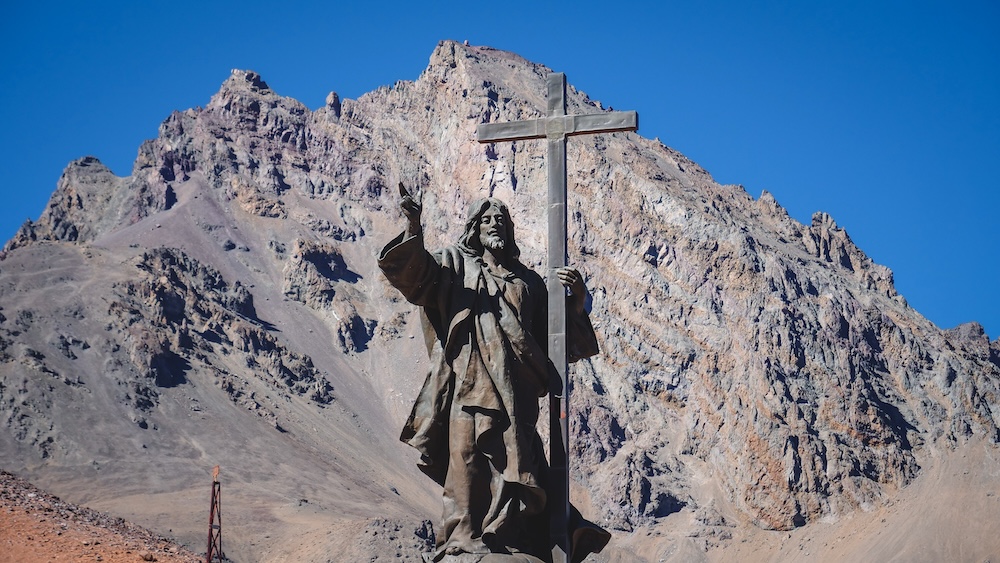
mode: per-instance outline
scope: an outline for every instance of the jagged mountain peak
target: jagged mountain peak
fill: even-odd
[[[256,92],[270,91],[270,88],[257,72],[250,70],[232,69],[230,77],[222,84],[222,90],[246,88]]]
[[[305,106],[296,100],[280,96],[271,89],[258,73],[253,71],[234,69],[229,77],[224,81],[219,90],[211,99],[205,110],[210,112],[214,110],[226,112],[237,112],[241,111],[260,112],[262,108],[258,106],[262,103],[272,107],[281,103],[297,112],[306,111]]]

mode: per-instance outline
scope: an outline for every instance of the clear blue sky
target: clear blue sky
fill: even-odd
[[[754,198],[766,189],[800,221],[808,223],[814,210],[828,211],[866,253],[895,272],[896,286],[915,308],[943,328],[978,319],[992,338],[1000,337],[1000,221],[996,220],[1000,191],[1000,2],[991,1],[683,2],[580,2],[552,3],[466,2],[216,2],[212,1],[34,2],[15,0],[6,4],[0,26],[0,145],[5,161],[0,171],[0,239],[7,240],[26,218],[38,218],[66,163],[85,154],[97,156],[119,175],[128,175],[140,142],[156,136],[158,125],[173,111],[206,104],[233,68],[257,70],[273,89],[317,109],[331,89],[350,99],[383,85],[418,77],[439,39],[453,39],[508,50],[567,74],[570,82],[606,105],[639,111],[642,135],[659,138],[705,167],[719,182],[743,184]]]

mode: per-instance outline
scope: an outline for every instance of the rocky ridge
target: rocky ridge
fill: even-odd
[[[115,382],[105,400],[140,429],[169,435],[165,396],[198,392],[188,403],[215,406],[213,391],[317,457],[409,460],[390,443],[426,365],[411,309],[376,274],[372,256],[401,226],[393,187],[401,180],[422,196],[428,245],[450,244],[469,200],[489,193],[510,203],[525,261],[538,267],[544,251],[540,190],[546,178],[542,148],[529,141],[481,146],[474,142],[476,124],[541,116],[546,68],[501,51],[443,41],[420,77],[346,101],[333,92],[317,111],[277,94],[255,72],[235,70],[205,108],[173,113],[161,126],[158,138],[143,144],[130,177],[117,178],[91,156],[70,164],[43,215],[8,241],[0,268],[0,412],[13,432],[0,440],[0,451],[16,451],[25,467],[68,466],[94,455],[84,441],[70,440],[55,408],[69,396],[89,399],[105,380]],[[1000,441],[1000,341],[990,342],[976,323],[941,331],[906,304],[886,267],[873,263],[827,213],[816,213],[808,226],[795,220],[766,192],[755,200],[740,186],[716,184],[704,169],[663,144],[631,133],[574,138],[570,144],[570,260],[586,274],[604,354],[575,366],[573,396],[574,491],[596,509],[592,517],[619,532],[620,550],[643,531],[685,521],[687,538],[662,541],[724,547],[739,526],[785,531],[881,506],[919,476],[928,459],[974,440]],[[25,306],[43,286],[22,271],[26,266],[77,273],[100,263],[117,279],[78,304]],[[414,516],[434,507],[431,485],[418,480],[376,493],[372,484],[402,478],[355,468],[359,489],[351,502],[402,496]],[[605,108],[569,86],[569,113],[595,113]],[[59,333],[43,321],[56,314],[93,329]],[[314,437],[323,432],[347,438],[334,444]]]

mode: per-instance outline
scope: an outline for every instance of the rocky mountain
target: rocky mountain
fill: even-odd
[[[316,111],[273,91],[255,72],[235,70],[205,107],[174,113],[161,124],[158,137],[141,145],[131,176],[119,178],[91,156],[69,164],[40,220],[26,223],[4,249],[0,266],[0,445],[3,465],[71,501],[107,510],[200,548],[212,465],[222,465],[227,554],[239,561],[419,560],[439,511],[439,490],[415,469],[415,454],[395,439],[427,366],[415,311],[384,280],[373,263],[376,251],[403,227],[394,186],[402,180],[422,197],[427,245],[440,247],[457,239],[468,202],[487,193],[509,202],[525,262],[538,267],[544,258],[544,146],[534,141],[481,145],[474,141],[477,124],[542,116],[547,68],[506,52],[443,41],[420,77],[349,100],[332,93]],[[977,323],[942,331],[905,303],[888,269],[873,262],[825,212],[801,225],[766,192],[755,199],[738,185],[718,185],[704,169],[662,143],[629,133],[576,137],[569,142],[570,259],[587,277],[602,355],[574,365],[571,422],[575,503],[616,534],[600,561],[798,560],[811,544],[817,561],[911,553],[911,560],[1000,555],[1000,542],[984,522],[1000,521],[1000,339],[990,342]],[[568,113],[598,113],[605,107],[569,86]]]

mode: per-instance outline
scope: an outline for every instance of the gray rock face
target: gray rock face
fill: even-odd
[[[60,409],[70,401],[112,440],[149,432],[189,449],[205,430],[176,418],[181,399],[237,437],[273,432],[256,453],[290,465],[287,472],[254,477],[253,464],[237,465],[236,475],[264,489],[285,478],[284,490],[310,486],[346,502],[316,522],[376,522],[390,505],[397,535],[436,515],[436,490],[410,468],[414,461],[394,437],[427,365],[413,310],[377,275],[372,255],[402,227],[393,186],[401,181],[421,193],[428,246],[453,243],[468,202],[487,193],[509,202],[524,260],[538,268],[544,254],[544,147],[531,141],[482,146],[474,141],[478,123],[541,117],[546,69],[509,53],[443,41],[418,80],[379,89],[352,101],[332,93],[315,112],[272,91],[256,73],[236,70],[204,108],[174,113],[161,125],[158,138],[143,144],[130,178],[117,178],[92,157],[70,164],[40,220],[27,223],[7,245],[0,272],[0,446],[7,469],[72,473],[94,460],[134,459],[145,464],[172,453],[167,444],[139,458],[83,437]],[[667,522],[686,528],[703,549],[725,544],[736,525],[786,530],[880,506],[917,477],[929,455],[976,440],[1000,441],[1000,341],[989,342],[978,324],[942,331],[913,310],[895,290],[890,270],[874,263],[826,213],[816,213],[810,225],[799,224],[766,192],[754,200],[741,186],[719,185],[699,166],[655,140],[619,133],[570,140],[570,259],[587,277],[604,354],[574,366],[571,422],[575,488],[595,508],[590,517],[620,531],[614,543]],[[602,104],[569,87],[569,113],[603,112]],[[303,467],[320,458],[343,473],[306,485],[319,469]],[[358,538],[345,553],[364,552],[363,524],[349,525]],[[105,496],[115,494],[111,478],[89,476]],[[425,545],[426,531],[392,545]],[[87,288],[73,300],[59,293],[76,284]],[[240,448],[216,443],[220,451],[236,457]]]

